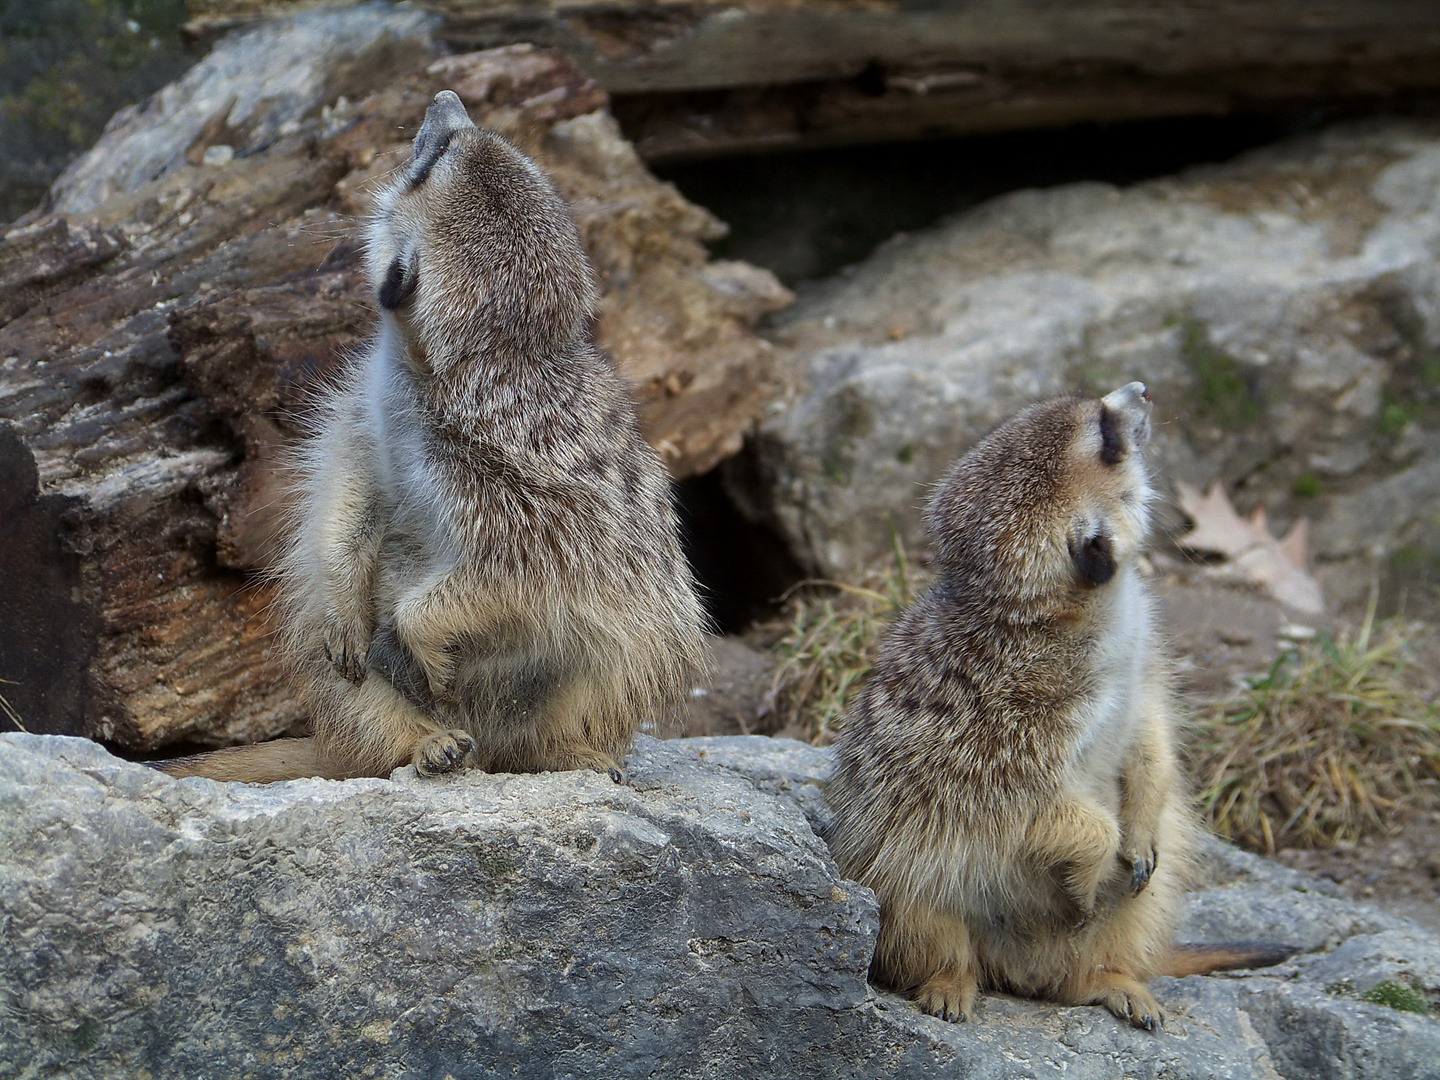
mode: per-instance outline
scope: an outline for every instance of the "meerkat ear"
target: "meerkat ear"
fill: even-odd
[[[378,289],[378,299],[381,307],[387,310],[394,310],[406,304],[414,293],[418,280],[414,257],[406,258],[397,256],[391,263],[385,277]]]
[[[1116,562],[1111,538],[1102,532],[1076,543],[1072,540],[1069,551],[1078,576],[1090,586],[1098,587],[1112,579],[1116,570]]]

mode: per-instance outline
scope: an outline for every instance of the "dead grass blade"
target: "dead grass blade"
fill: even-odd
[[[801,583],[790,592],[785,615],[771,627],[778,639],[772,647],[779,659],[761,710],[766,729],[796,735],[820,746],[831,741],[839,729],[845,707],[867,676],[888,623],[914,600],[916,589],[911,584],[924,576],[907,558],[897,534],[892,527],[893,559],[863,576],[858,584],[811,580]]]
[[[4,696],[0,693],[0,713],[14,725],[16,729],[23,733],[28,733],[28,729],[23,724],[19,714]],[[16,685],[12,680],[0,679],[0,683],[11,685]]]

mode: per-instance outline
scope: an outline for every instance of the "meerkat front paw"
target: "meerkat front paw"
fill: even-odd
[[[1099,996],[1098,1003],[1103,1005],[1117,1017],[1128,1022],[1133,1026],[1153,1032],[1164,1025],[1164,1012],[1154,997],[1140,983],[1125,979],[1126,985],[1117,985],[1109,987]]]
[[[1152,840],[1139,845],[1126,845],[1120,852],[1120,860],[1130,872],[1130,895],[1137,896],[1147,888],[1153,875],[1158,862],[1158,853]]]
[[[434,733],[421,740],[416,746],[411,761],[422,776],[434,776],[456,771],[463,767],[467,757],[475,748],[475,743],[468,733],[458,729],[453,729]]]
[[[935,976],[923,983],[914,994],[916,1003],[924,1012],[950,1022],[966,1022],[973,1012],[978,992],[977,980],[973,974],[966,973],[961,975],[947,975]]]
[[[333,664],[340,675],[356,685],[364,680],[366,672],[366,655],[370,648],[371,627],[363,617],[343,617],[333,611],[325,616],[322,641],[325,657]]]

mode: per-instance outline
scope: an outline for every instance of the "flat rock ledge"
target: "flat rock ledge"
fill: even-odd
[[[811,825],[823,822],[826,751],[762,737],[637,742],[626,787],[589,772],[531,776],[471,774],[427,782],[402,769],[389,780],[299,781],[259,788],[168,778],[77,738],[0,734],[0,1077],[718,1077],[1404,1078],[1440,1077],[1440,1021],[1361,999],[1368,994],[1432,1005],[1440,995],[1440,940],[1407,921],[1338,899],[1330,886],[1214,843],[1183,934],[1188,940],[1285,939],[1306,949],[1293,963],[1259,974],[1155,980],[1171,1029],[1159,1035],[1132,1030],[1097,1008],[1065,1008],[988,995],[974,1023],[950,1026],[865,983],[877,923],[873,896],[842,877]]]

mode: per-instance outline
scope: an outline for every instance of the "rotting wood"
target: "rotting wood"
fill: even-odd
[[[770,350],[749,329],[759,316],[788,302],[788,294],[764,270],[708,260],[702,242],[724,227],[648,174],[605,111],[606,95],[555,52],[521,46],[371,73],[379,91],[302,116],[260,118],[275,133],[246,154],[205,154],[212,146],[245,146],[250,132],[207,123],[192,146],[155,181],[111,195],[83,217],[37,216],[0,238],[0,681],[0,693],[28,731],[89,735],[138,752],[185,740],[219,744],[268,738],[304,722],[270,653],[269,593],[258,573],[271,560],[280,516],[277,458],[302,428],[305,404],[374,323],[355,236],[369,188],[406,157],[409,139],[438,88],[457,89],[479,121],[508,135],[543,164],[572,206],[603,286],[600,338],[634,382],[646,430],[678,476],[704,469],[734,449],[778,384]],[[84,170],[107,167],[103,150],[77,163],[62,181],[87,191]],[[138,114],[111,126],[114,139],[145,118]],[[392,63],[414,63],[391,49]]]
[[[616,99],[616,112],[645,160],[662,161],[768,149],[928,137],[1168,116],[1215,114],[1360,100],[1385,102],[1408,93],[1440,90],[1440,7],[1431,0],[1221,0],[1217,2],[1113,0],[944,0],[908,6],[885,0],[746,0],[724,3],[683,0],[424,0],[443,20],[440,35],[458,49],[527,41],[561,48]],[[315,4],[313,0],[190,0],[190,34],[202,37],[261,15]]]

